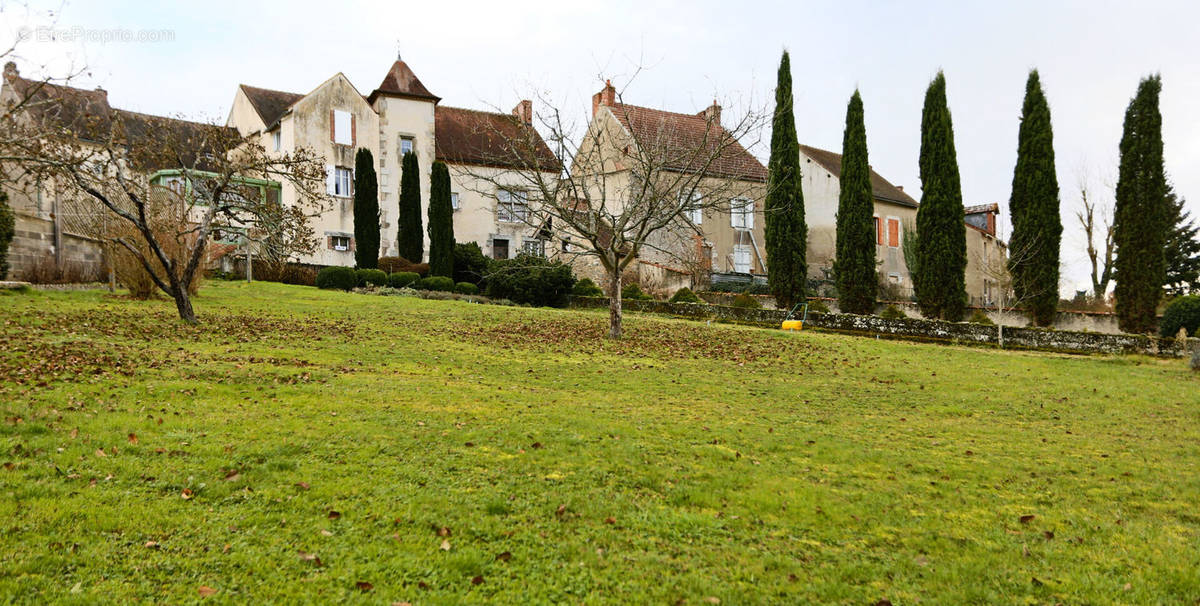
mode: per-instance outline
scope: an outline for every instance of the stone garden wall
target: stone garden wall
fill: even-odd
[[[1183,343],[1174,338],[1160,338],[1151,336],[984,325],[912,318],[886,319],[880,317],[830,313],[809,315],[804,326],[844,333],[926,341],[1084,354],[1140,354],[1167,357],[1189,357],[1195,349],[1200,348],[1200,339],[1192,338]],[[749,309],[715,305],[625,300],[622,307],[629,311],[663,314],[683,318],[747,324],[778,328],[788,312],[771,309]],[[570,306],[578,308],[607,308],[609,299],[602,297],[572,297]]]

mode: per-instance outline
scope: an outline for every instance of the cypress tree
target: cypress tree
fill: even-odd
[[[925,317],[959,321],[964,315],[967,297],[965,291],[966,239],[960,177],[956,157],[951,116],[947,105],[945,75],[940,71],[927,89],[922,116],[922,138],[920,156],[920,176],[922,184],[922,196],[917,215],[918,244],[917,249],[918,271],[913,277],[919,308]]]
[[[1161,298],[1166,278],[1165,246],[1170,225],[1170,211],[1167,196],[1168,191],[1163,162],[1162,121],[1159,109],[1160,76],[1154,75],[1142,80],[1136,95],[1127,107],[1120,147],[1119,171],[1115,199],[1114,222],[1114,242],[1116,249],[1114,269],[1116,312],[1121,330],[1130,333],[1151,333],[1156,327],[1156,308]]]
[[[1177,195],[1168,184],[1168,202],[1170,210],[1172,228],[1168,235],[1165,249],[1166,259],[1166,296],[1176,296],[1200,292],[1200,229],[1191,218],[1189,213],[1185,208],[1185,200]]]
[[[857,89],[849,101],[843,142],[839,199],[836,230],[836,253],[834,265],[840,308],[843,313],[868,314],[873,312],[876,301],[877,281],[876,277],[875,230],[873,219],[873,196],[870,177],[863,104]]]
[[[377,179],[372,152],[364,147],[356,151],[354,186],[354,228],[356,264],[358,268],[377,268],[378,263],[380,240],[379,212]]]
[[[417,156],[412,151],[403,155],[399,202],[399,211],[397,216],[398,228],[398,255],[413,263],[420,263],[423,259],[423,232],[421,215],[419,169]]]
[[[1028,77],[1018,139],[1018,151],[1010,201],[1010,214],[1013,230],[1009,248],[1009,269],[1016,297],[1024,302],[1038,326],[1048,326],[1053,323],[1058,303],[1059,261],[1062,227],[1059,210],[1059,189],[1056,174],[1050,113],[1037,70],[1032,70]]]
[[[452,277],[454,273],[454,249],[453,214],[450,178],[447,165],[441,161],[435,161],[431,170],[430,201],[428,211],[428,232],[430,243],[429,255],[430,275]]]
[[[9,271],[8,254],[11,243],[15,235],[15,217],[7,202],[8,198],[7,193],[0,191],[0,280],[6,279]]]
[[[764,206],[765,222],[765,246],[767,251],[768,283],[778,307],[789,309],[799,302],[804,302],[807,274],[806,254],[807,232],[799,160],[799,147],[794,119],[792,85],[789,54],[784,50],[780,63],[776,93],[776,105],[772,123],[771,150],[768,168],[768,190]]]

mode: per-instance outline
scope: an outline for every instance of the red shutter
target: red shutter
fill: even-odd
[[[351,146],[356,145],[356,115],[352,114],[351,117]]]
[[[336,140],[335,133],[335,110],[331,109],[329,112],[330,136],[330,141],[332,142]]]
[[[332,250],[333,248],[333,240],[332,236],[328,236],[327,235],[326,240],[327,249]]]
[[[888,218],[888,245],[891,247],[899,247],[899,220]]]

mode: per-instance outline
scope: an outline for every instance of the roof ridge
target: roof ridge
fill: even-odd
[[[632,104],[624,103],[617,103],[612,106],[607,106],[611,109],[620,106],[630,107],[640,109],[661,113],[673,115],[687,118],[702,119],[706,119],[702,115],[690,113],[685,113]]]
[[[495,116],[509,118],[514,118],[518,117],[510,113],[482,110],[439,104],[436,109],[443,109],[469,112]]]
[[[287,91],[256,86],[243,83],[239,83],[239,87],[249,88],[257,90],[266,92],[279,93],[298,96],[301,97],[305,96],[305,94]]]

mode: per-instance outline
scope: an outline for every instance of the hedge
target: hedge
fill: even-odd
[[[388,280],[388,274],[381,270],[368,268],[366,269],[359,269],[355,271],[358,282],[358,286],[362,287],[370,285],[375,286],[383,286],[387,284]]]
[[[414,272],[398,272],[392,273],[388,276],[388,285],[393,288],[399,288],[408,287],[420,279],[420,275]]]
[[[422,290],[449,292],[453,292],[455,288],[455,284],[451,278],[443,276],[433,276],[416,281],[415,288]]]
[[[324,268],[319,271],[316,277],[315,284],[318,288],[325,289],[336,289],[348,291],[354,288],[358,285],[358,278],[354,270],[348,267],[334,266]]]

